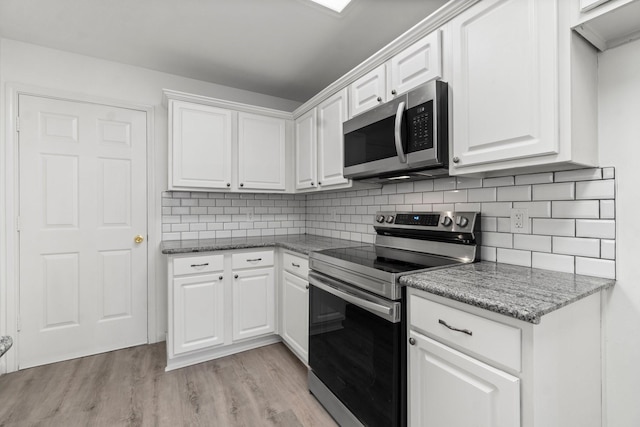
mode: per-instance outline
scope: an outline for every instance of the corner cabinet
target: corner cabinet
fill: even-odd
[[[169,160],[168,164],[169,190],[178,191],[210,191],[293,192],[291,184],[292,158],[287,153],[287,148],[291,141],[293,123],[291,113],[165,90],[169,115]]]
[[[451,174],[477,173],[536,166],[555,168],[572,165],[593,166],[597,164],[597,115],[596,106],[597,78],[596,50],[579,36],[570,30],[567,18],[572,2],[525,0],[488,0],[477,3],[447,23],[445,35],[445,77],[451,88],[452,143]]]
[[[411,288],[407,288],[408,312],[407,350],[408,358],[408,420],[411,427],[557,427],[575,426],[588,427],[600,427],[602,419],[601,404],[602,371],[601,358],[601,295],[594,294],[543,316],[539,324],[529,323]]]
[[[348,92],[345,88],[322,102],[316,107],[298,117],[295,122],[295,131],[296,171],[295,188],[299,191],[313,191],[336,188],[347,188],[351,186],[351,182],[343,177],[344,149],[343,122],[347,120],[347,100]]]

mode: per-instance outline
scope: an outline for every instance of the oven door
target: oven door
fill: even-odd
[[[324,401],[322,396],[313,389],[311,379],[313,375],[363,424],[369,426],[398,426],[404,424],[405,414],[405,385],[406,365],[404,361],[404,329],[401,320],[401,302],[387,300],[359,290],[322,274],[311,272],[309,276],[310,288],[309,362],[312,371],[310,375],[310,389],[330,412],[333,405]],[[331,413],[343,425],[351,424]]]

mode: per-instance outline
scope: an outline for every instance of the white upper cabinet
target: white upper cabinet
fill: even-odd
[[[385,63],[372,70],[352,83],[349,87],[349,116],[353,117],[391,99],[395,96],[406,92],[426,82],[442,76],[441,30],[436,30],[397,54]]]
[[[170,143],[169,170],[169,189],[193,188],[198,189],[226,189],[231,185],[232,145],[232,112],[228,110],[209,106],[171,100],[169,106]]]
[[[308,189],[315,187],[317,181],[316,160],[316,134],[317,112],[315,108],[296,119],[295,124],[296,173],[295,186],[296,190]]]
[[[285,180],[286,164],[286,145],[285,120],[266,116],[246,113],[238,113],[238,160],[239,164],[238,173],[239,188],[245,190],[285,190],[286,184]]]
[[[568,2],[574,5],[571,27],[601,51],[603,51],[640,38],[640,0],[569,0]]]
[[[349,181],[343,177],[344,157],[344,145],[343,122],[347,120],[347,104],[348,92],[345,88],[320,104],[317,108],[317,174],[318,188],[326,188],[336,185],[345,184]]]
[[[407,48],[395,56],[388,62],[389,68],[387,90],[388,98],[404,93],[424,83],[442,76],[441,31],[437,30]]]
[[[358,79],[349,86],[349,92],[350,106],[349,110],[350,118],[379,105],[387,100],[386,81],[386,65],[383,64]]]
[[[487,172],[515,168],[569,164],[592,166],[597,163],[596,95],[597,85],[597,71],[595,50],[558,20],[563,15],[559,9],[568,6],[569,2],[525,0],[487,0],[478,3],[453,19],[449,24],[450,50],[445,60],[450,62],[450,76],[452,120],[452,143],[451,174]]]

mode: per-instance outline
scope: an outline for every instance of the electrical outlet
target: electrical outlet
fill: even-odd
[[[528,213],[528,209],[511,209],[511,232],[514,233],[526,234],[530,233],[530,222]]]

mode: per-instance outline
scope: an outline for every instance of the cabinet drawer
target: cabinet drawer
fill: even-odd
[[[307,280],[309,265],[308,258],[298,256],[285,252],[283,256],[283,266],[284,270],[304,279]]]
[[[510,326],[431,301],[415,295],[410,295],[410,327],[414,327],[419,329],[442,342],[459,346],[463,350],[467,350],[478,355],[483,356],[507,367],[520,371],[521,365],[521,329]]]
[[[273,250],[263,251],[232,254],[232,269],[246,268],[270,266],[274,265],[274,258]]]
[[[200,256],[178,258],[173,259],[173,272],[174,276],[189,274],[195,274],[218,271],[222,271],[224,269],[223,264],[223,255],[206,255]]]

